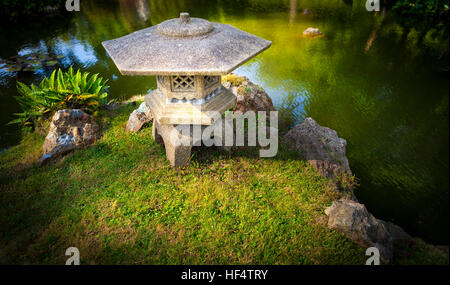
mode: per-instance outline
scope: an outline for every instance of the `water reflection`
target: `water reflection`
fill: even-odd
[[[290,0],[289,18],[289,23],[293,23],[295,21],[297,13],[298,13],[297,8],[297,0]]]
[[[55,48],[55,52],[58,54],[64,55],[64,58],[62,60],[62,65],[66,66],[74,64],[88,68],[93,66],[97,63],[98,59],[95,51],[92,46],[87,43],[80,42],[79,40],[75,39],[68,41],[58,38],[54,44]]]
[[[439,71],[436,59],[430,55],[430,49],[416,45],[407,39],[400,28],[390,21],[384,21],[365,12],[363,2],[325,0],[321,1],[273,0],[209,1],[122,0],[118,1],[84,1],[82,11],[64,19],[54,19],[24,27],[1,28],[0,58],[34,51],[65,56],[58,65],[64,68],[73,65],[97,73],[110,80],[110,96],[114,98],[126,98],[156,87],[155,77],[135,77],[121,76],[101,45],[102,41],[118,37],[177,16],[180,11],[187,11],[193,16],[230,24],[273,42],[272,47],[247,64],[237,69],[236,73],[246,76],[266,89],[276,106],[293,113],[297,121],[311,115],[321,124],[336,129],[348,142],[348,154],[351,165],[361,184],[356,194],[377,216],[397,222],[413,234],[417,234],[436,242],[448,242],[448,83],[447,74]],[[19,109],[12,96],[16,94],[14,81],[37,82],[52,70],[48,67],[32,73],[6,72],[0,65],[0,97],[2,101],[0,109],[0,149],[17,143],[21,134],[16,126],[4,126]],[[319,39],[306,39],[300,35],[309,26],[318,27],[327,37]],[[375,29],[376,37],[366,52],[367,43]],[[311,15],[302,14],[303,9],[311,10]]]

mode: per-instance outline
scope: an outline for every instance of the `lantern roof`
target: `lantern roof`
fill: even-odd
[[[233,27],[230,25],[211,22],[197,18],[191,18],[188,13],[181,13],[179,18],[171,19],[154,26],[140,30],[119,38],[102,42],[104,47],[120,71],[124,75],[226,75],[261,52],[270,47],[271,42]]]

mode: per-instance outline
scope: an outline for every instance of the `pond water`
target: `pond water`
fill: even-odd
[[[208,1],[148,1],[140,0],[94,1],[82,0],[81,11],[61,17],[43,17],[39,23],[24,23],[14,26],[0,26],[0,59],[34,52],[61,57],[57,66],[67,68],[72,65],[101,75],[109,80],[111,98],[124,99],[156,87],[155,77],[135,77],[121,76],[101,45],[102,41],[115,38],[179,15],[179,11],[187,11],[193,16],[231,25],[272,41],[272,47],[234,72],[243,75],[265,88],[276,106],[296,123],[311,115],[319,124],[335,129],[348,143],[347,151],[351,167],[360,184],[356,191],[357,198],[377,217],[397,223],[413,235],[437,244],[448,244],[449,231],[448,120],[448,64],[439,59],[438,49],[442,43],[434,41],[419,41],[413,32],[407,36],[389,17],[366,12],[363,4],[352,4],[352,1],[272,0]],[[32,72],[10,72],[0,63],[0,151],[20,142],[21,134],[18,126],[5,126],[20,109],[13,98],[16,94],[15,82],[37,83],[53,69],[48,66]],[[302,38],[301,33],[310,26],[318,28],[327,36],[313,39]],[[308,8],[311,15],[303,15],[302,10]]]

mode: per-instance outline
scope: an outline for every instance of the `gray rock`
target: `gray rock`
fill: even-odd
[[[310,27],[306,29],[303,33],[304,36],[309,37],[314,37],[321,36],[324,34],[317,28]]]
[[[99,127],[92,116],[79,109],[64,109],[56,112],[51,121],[50,128],[43,145],[43,151],[44,153],[40,161],[40,165],[54,158],[78,148],[84,147],[93,143],[102,135]]]
[[[267,127],[267,132],[270,132],[270,127],[284,128],[285,124],[282,118],[279,118],[278,122],[278,126],[270,126],[270,112],[276,110],[270,97],[263,88],[249,80],[246,76],[238,76],[234,74],[230,74],[222,77],[222,82],[223,86],[232,92],[236,97],[236,105],[234,109],[243,113],[250,111],[257,113],[259,111],[266,111]],[[245,133],[245,140],[246,142],[248,133]]]
[[[381,221],[383,220],[377,220],[382,223],[383,223],[385,227],[391,235],[393,241],[402,240],[408,240],[412,238],[409,234],[404,231],[400,226],[396,225],[391,222]]]
[[[259,86],[250,81],[247,77],[243,76],[238,76],[234,74],[230,74],[222,77],[222,82],[224,86],[228,89],[237,97],[236,104],[236,110],[244,113],[248,111],[264,111],[268,112],[276,110],[273,105],[272,101],[268,94]]]
[[[307,118],[302,123],[297,125],[284,136],[284,139],[292,149],[301,151],[306,160],[324,176],[329,178],[333,178],[344,173],[352,174],[349,165],[346,155],[346,140],[342,138],[339,138],[337,132],[329,128],[320,126],[311,118]]]
[[[326,208],[325,212],[328,217],[328,227],[339,231],[359,245],[366,248],[371,247],[375,247],[379,250],[381,259],[383,262],[388,263],[392,261],[393,257],[393,245],[394,239],[383,221],[378,220],[371,214],[368,211],[364,205],[348,199],[343,198],[337,201],[334,201],[330,207]]]
[[[128,120],[126,127],[126,131],[131,132],[137,132],[141,129],[144,124],[150,122],[153,118],[152,114],[150,110],[147,106],[145,102],[143,102],[137,109],[132,112]]]

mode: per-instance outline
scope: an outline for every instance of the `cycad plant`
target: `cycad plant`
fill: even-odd
[[[8,124],[16,123],[25,125],[32,124],[34,120],[45,115],[49,115],[59,109],[72,108],[84,108],[94,113],[101,105],[106,104],[107,90],[110,87],[106,85],[107,81],[95,74],[89,77],[89,73],[78,70],[75,73],[71,66],[68,71],[63,73],[61,69],[54,70],[49,78],[44,78],[37,87],[33,84],[29,86],[17,81],[17,88],[20,96],[15,96],[23,112],[14,114],[19,117]]]

